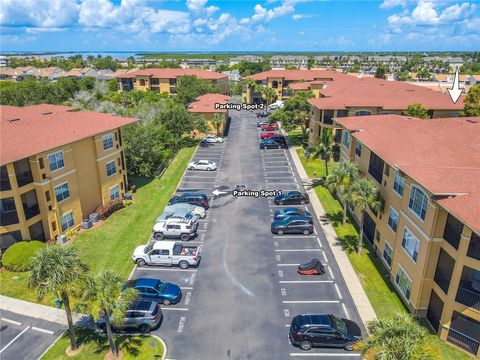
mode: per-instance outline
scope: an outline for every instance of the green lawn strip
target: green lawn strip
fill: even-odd
[[[291,142],[291,145],[294,146],[302,146],[302,138],[303,136],[301,128],[293,130],[289,132],[288,131],[288,136]]]
[[[89,329],[77,329],[77,338],[79,342],[84,345],[79,354],[69,357],[65,354],[65,350],[70,344],[69,337],[67,331],[41,358],[41,360],[62,360],[64,359],[87,360],[103,359],[105,355],[109,350],[107,337],[99,334]],[[152,360],[156,354],[160,360],[164,350],[162,343],[156,338],[148,336],[116,336],[115,340],[118,347],[123,353],[123,359],[128,360],[132,359],[139,360]]]
[[[379,318],[390,316],[396,312],[407,312],[407,309],[395,291],[392,285],[388,279],[389,274],[376,254],[373,254],[369,246],[365,246],[360,256],[355,253],[355,242],[358,238],[358,232],[354,225],[350,217],[346,225],[342,225],[342,207],[338,200],[332,196],[329,190],[322,186],[316,186],[315,191],[338,237],[342,242],[351,263],[376,313]],[[441,358],[446,360],[455,359],[471,359],[472,357],[445,342],[441,341],[436,335],[430,335],[428,339],[429,344],[437,350]],[[325,173],[324,161],[305,159],[302,148],[297,148],[296,150],[308,176],[313,179],[313,172],[317,171],[317,177],[322,177]],[[329,168],[334,164],[329,163]]]
[[[104,269],[112,269],[127,278],[134,265],[131,261],[131,256],[135,247],[148,241],[155,218],[160,214],[174,192],[183,175],[185,168],[192,157],[196,147],[192,146],[181,149],[161,178],[150,179],[129,177],[137,184],[138,189],[135,195],[135,202],[130,206],[115,213],[102,224],[87,231],[80,232],[77,238],[73,241],[73,245],[79,250],[82,258],[94,273]],[[48,305],[53,306],[53,296],[48,295],[41,301],[37,301],[35,292],[27,287],[25,281],[29,272],[11,272],[1,268],[0,273],[0,294],[28,301],[33,301]]]

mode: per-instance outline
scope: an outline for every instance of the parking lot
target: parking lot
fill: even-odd
[[[63,333],[64,329],[62,325],[13,313],[2,310],[0,320],[0,358],[4,360],[31,359],[38,359],[58,337]]]
[[[304,358],[335,359],[358,357],[358,354],[346,352],[342,349],[324,348],[304,352],[290,344],[287,331],[294,315],[305,313],[329,313],[361,322],[320,226],[318,219],[314,219],[315,231],[310,235],[273,235],[269,228],[276,207],[272,198],[234,197],[228,195],[212,199],[205,219],[201,219],[197,236],[187,243],[199,245],[202,258],[199,267],[183,270],[178,268],[144,267],[134,269],[132,277],[152,277],[175,283],[182,288],[183,298],[178,304],[162,307],[164,318],[162,325],[155,333],[164,338],[169,348],[168,358],[179,360],[208,359],[300,359]],[[256,116],[251,111],[232,112],[229,136],[225,143],[198,147],[193,160],[211,160],[217,162],[218,170],[209,172],[187,170],[176,192],[201,191],[212,197],[212,190],[222,185],[231,189],[240,184],[251,190],[304,190],[287,149],[260,150]],[[325,265],[326,273],[320,276],[302,276],[297,273],[298,264],[307,262],[316,257]],[[309,204],[306,209],[313,213]]]

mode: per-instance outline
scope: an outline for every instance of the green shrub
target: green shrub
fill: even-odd
[[[37,251],[41,249],[45,244],[39,241],[21,241],[14,244],[7,249],[4,254],[2,258],[3,266],[7,269],[11,271],[28,271],[31,267],[30,262],[31,258],[35,255]]]
[[[122,200],[121,199],[117,199],[112,201],[105,205],[101,205],[97,207],[95,212],[99,214],[101,220],[105,220],[116,211],[121,209],[125,207]]]

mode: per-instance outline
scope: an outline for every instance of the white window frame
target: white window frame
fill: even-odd
[[[102,137],[102,142],[104,151],[108,150],[114,147],[114,142],[113,137],[114,139],[113,133],[110,133],[103,136]],[[105,147],[105,142],[107,141],[109,145],[111,142],[111,146]]]
[[[405,190],[405,177],[404,177],[401,175],[400,175],[399,171],[396,171],[394,177],[393,185],[392,187],[395,194],[402,198]],[[399,193],[395,188],[395,180],[398,178],[403,179],[402,189],[402,193]]]
[[[412,289],[413,282],[412,279],[402,266],[399,264],[397,268],[397,271],[395,276],[395,280],[394,282],[397,288],[404,299],[408,302],[410,302],[410,300]],[[405,289],[405,293],[404,293],[402,288],[400,285],[400,280],[398,284],[397,281],[397,275],[399,278],[400,272],[405,276],[409,283],[409,287],[408,292],[409,290],[409,296],[407,299],[406,290],[408,289]]]
[[[62,230],[62,232],[64,232],[71,228],[75,225],[75,222],[73,212],[74,211],[70,210],[61,215],[60,222],[60,227]],[[70,214],[71,216],[72,225],[67,227],[66,229],[63,229],[63,218]],[[68,223],[67,224],[68,226]]]
[[[391,264],[393,261],[393,249],[390,245],[385,239],[384,241],[384,247],[382,253],[382,259],[385,264],[389,269],[391,268]],[[384,254],[386,251],[387,246],[390,250],[390,254],[389,252],[390,259],[390,263],[389,265],[387,261],[385,258]],[[388,251],[387,252],[388,254]]]
[[[111,177],[117,174],[116,160],[112,160],[110,161],[105,164],[106,172],[107,177]],[[115,173],[114,171],[113,173],[109,175],[108,170],[109,163],[110,164],[112,164],[112,162],[115,169]]]
[[[391,206],[390,205],[389,211],[389,215],[387,221],[388,228],[394,233],[396,233],[398,229],[399,218],[399,212],[398,212]],[[390,222],[390,214],[392,214],[392,213],[396,214],[396,228],[394,229],[391,227]]]
[[[49,168],[51,173],[55,172],[65,167],[65,163],[64,152],[63,150],[59,150],[59,151],[54,152],[47,155],[47,157],[49,164]],[[53,156],[55,157],[55,164],[59,163],[58,162],[56,158],[57,153],[58,154],[61,154],[63,165],[60,167],[55,168],[57,169],[52,169],[52,162],[50,161],[50,157]]]
[[[371,110],[361,109],[362,110],[357,110],[354,112],[354,116],[370,116],[372,115],[372,111]],[[365,113],[365,114],[363,114],[359,115],[359,113]],[[367,114],[366,114],[367,112],[369,113]]]
[[[120,187],[118,183],[117,185],[115,185],[109,188],[109,197],[111,201],[112,201],[116,200],[120,198]],[[118,196],[114,198],[112,198],[112,190],[116,188],[117,190],[117,192]]]
[[[428,208],[429,198],[426,192],[420,187],[416,185],[412,185],[410,189],[410,195],[408,201],[408,208],[412,214],[414,214],[417,218],[423,222],[424,221],[426,217],[426,213]],[[418,214],[411,206],[410,208],[410,203],[412,199],[412,195],[417,193],[418,191],[424,195],[425,205],[424,217],[422,219],[421,212]]]
[[[350,140],[351,136],[349,132],[346,130],[345,129],[342,135],[342,145],[347,149],[351,148],[350,147]],[[348,144],[345,144],[346,143]]]
[[[71,196],[71,194],[69,186],[67,181],[62,183],[61,183],[54,187],[54,192],[55,200],[57,204],[69,199]],[[58,200],[57,195],[57,191],[56,193],[57,188],[64,187],[62,186],[66,185],[68,194],[69,195],[61,200]]]
[[[401,246],[402,248],[413,262],[417,261],[420,249],[420,241],[416,235],[407,227],[405,225],[404,230],[402,237],[402,241]],[[404,241],[407,242],[407,241],[412,240],[412,238],[416,241],[415,245],[413,248],[413,253],[410,253],[410,247],[408,247],[408,248],[404,246]],[[409,235],[408,240],[406,240],[406,235],[407,231]],[[410,244],[409,242],[406,245]],[[415,250],[416,252],[416,257],[415,254]]]
[[[361,158],[362,151],[362,147],[363,148],[361,143],[357,141],[355,143],[355,155],[357,158]],[[359,149],[360,154],[357,154],[357,149]]]

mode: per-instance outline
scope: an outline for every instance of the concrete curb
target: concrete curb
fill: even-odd
[[[151,334],[150,335],[148,335],[154,338],[155,338],[161,342],[164,348],[164,353],[163,351],[162,359],[160,360],[165,360],[166,358],[167,353],[168,349],[166,344],[164,340],[158,336]]]
[[[336,260],[348,289],[362,321],[365,326],[371,321],[377,318],[374,310],[347,255],[343,249],[334,229],[330,223],[324,224],[321,222],[320,224],[324,232],[329,245]],[[326,215],[325,211],[318,197],[313,188],[306,189],[317,218],[322,217]],[[295,148],[290,147],[289,151],[302,182],[305,184],[310,181],[299,158]]]

